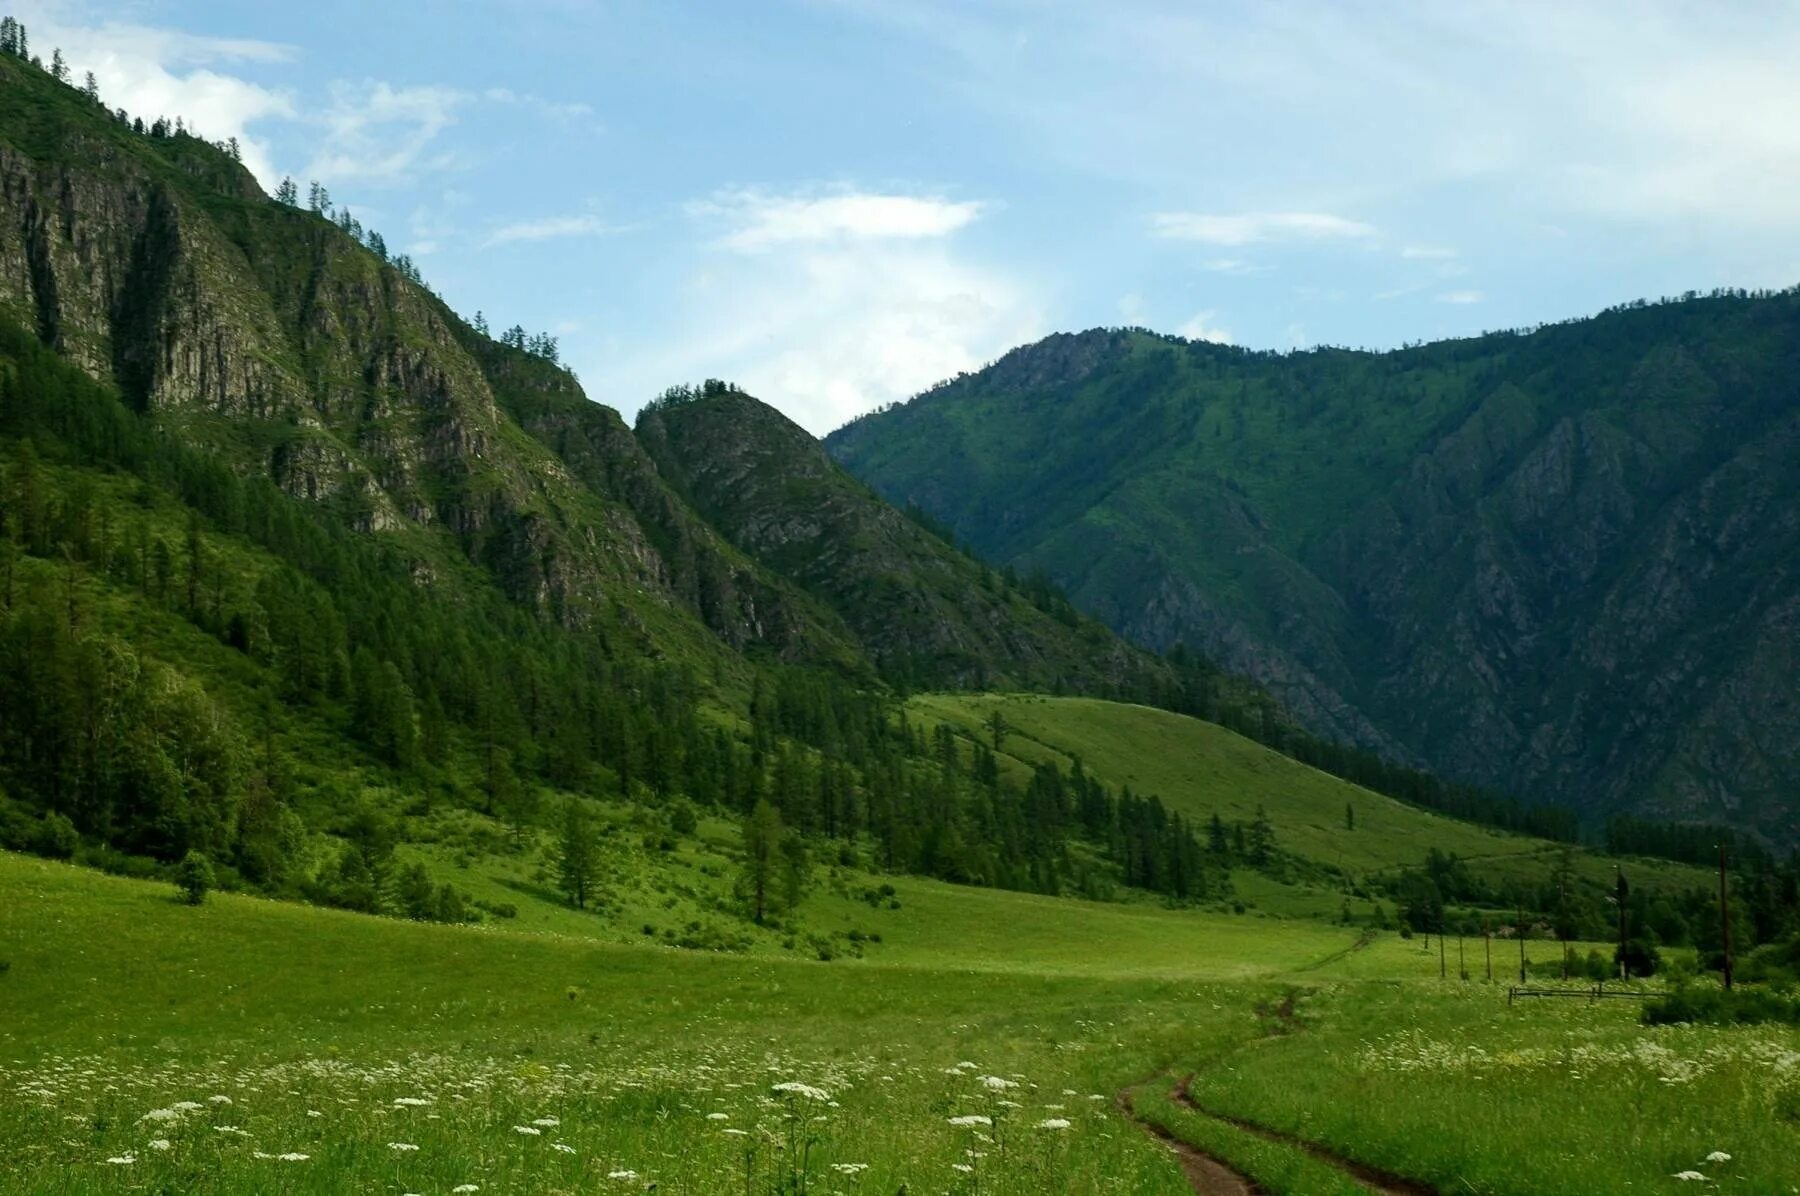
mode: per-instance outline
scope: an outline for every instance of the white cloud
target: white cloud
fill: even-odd
[[[1362,240],[1377,236],[1377,230],[1368,224],[1326,213],[1298,211],[1245,213],[1228,215],[1185,212],[1166,212],[1153,215],[1151,222],[1154,232],[1161,237],[1231,247],[1263,242],[1301,240]]]
[[[1241,258],[1216,258],[1201,264],[1202,268],[1210,272],[1234,276],[1246,276],[1268,272],[1275,267],[1249,261]]]
[[[1201,341],[1225,345],[1230,345],[1235,343],[1230,333],[1216,326],[1212,322],[1216,313],[1210,309],[1197,313],[1176,329],[1176,334],[1188,340]]]
[[[353,182],[368,186],[404,186],[416,183],[421,172],[456,166],[457,157],[449,151],[432,152],[434,139],[456,121],[456,113],[471,100],[466,93],[447,87],[427,85],[395,87],[385,81],[367,80],[360,83],[334,82],[329,87],[329,101],[316,122],[323,126],[325,138],[305,174],[332,184]]]
[[[603,126],[594,118],[596,114],[592,106],[583,102],[552,101],[529,93],[521,93],[505,87],[491,87],[482,92],[482,98],[491,103],[517,107],[543,115],[562,123],[586,122],[595,131],[602,131]]]
[[[812,206],[813,199],[760,195],[756,204],[731,205],[714,200],[688,208],[702,230],[726,218],[728,233],[707,242],[683,292],[662,319],[672,333],[667,341],[582,373],[597,382],[596,393],[630,411],[670,382],[701,376],[732,378],[818,435],[875,406],[909,396],[959,371],[976,369],[1010,348],[1048,332],[1038,289],[963,254],[949,233],[973,220],[982,205],[947,205],[935,199],[904,205]]]
[[[687,207],[691,216],[721,221],[729,227],[718,244],[739,253],[758,253],[783,245],[886,239],[932,239],[946,237],[976,220],[988,205],[973,201],[953,201],[936,197],[849,191],[818,195],[779,195],[751,189],[726,192]]]
[[[1456,250],[1444,247],[1420,245],[1409,245],[1402,248],[1400,257],[1410,260],[1447,261],[1456,259],[1458,255]]]
[[[1436,296],[1438,302],[1455,305],[1468,305],[1482,302],[1485,297],[1483,292],[1476,290],[1455,290],[1442,293]]]
[[[271,191],[280,178],[272,163],[266,142],[251,132],[252,125],[274,118],[292,118],[296,107],[287,93],[254,84],[213,68],[232,63],[275,63],[288,61],[294,52],[287,45],[250,39],[210,38],[115,21],[90,28],[49,19],[26,21],[46,59],[52,47],[61,47],[77,81],[92,70],[106,104],[151,122],[160,117],[181,118],[201,135],[216,141],[237,137],[246,167]]]
[[[557,238],[603,235],[617,230],[594,215],[575,215],[538,218],[506,224],[493,231],[481,244],[486,248],[521,242],[531,242]]]

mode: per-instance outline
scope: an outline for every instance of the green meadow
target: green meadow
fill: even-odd
[[[1437,953],[1423,943],[1306,921],[1094,903],[899,880],[896,910],[824,891],[808,918],[878,924],[881,940],[825,962],[773,937],[735,954],[611,940],[604,916],[538,925],[527,893],[515,918],[471,926],[423,925],[224,893],[195,908],[177,902],[170,887],[7,854],[0,861],[0,1191],[182,1191],[1119,1192],[1192,1191],[1170,1149],[1118,1110],[1119,1092],[1136,1088],[1136,1112],[1278,1192],[1356,1191],[1337,1164],[1219,1118],[1222,1113],[1457,1192],[1580,1192],[1667,1189],[1689,1167],[1736,1191],[1787,1191],[1800,1150],[1800,1035],[1782,1029],[1642,1029],[1628,1002],[1506,1002],[1503,986],[1437,980]],[[1192,1107],[1169,1094],[1192,1073]]]

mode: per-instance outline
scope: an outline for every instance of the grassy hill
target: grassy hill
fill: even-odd
[[[998,711],[1006,727],[1001,754],[1021,775],[1040,762],[1053,761],[1066,768],[1075,760],[1108,783],[1159,796],[1169,807],[1200,823],[1216,814],[1227,823],[1250,822],[1262,808],[1274,826],[1278,847],[1305,860],[1362,877],[1422,865],[1431,849],[1460,856],[1480,875],[1499,881],[1535,881],[1547,872],[1567,845],[1493,830],[1433,813],[1358,787],[1293,760],[1215,724],[1153,708],[1087,699],[1024,694],[931,694],[911,698],[907,713],[928,723],[949,723],[971,738],[992,739],[988,721]],[[1704,889],[1713,878],[1703,870],[1666,861],[1634,860],[1629,865],[1634,881],[1671,889]],[[1576,873],[1591,884],[1610,884],[1620,860],[1574,848]],[[1354,829],[1347,827],[1347,810],[1354,813]]]

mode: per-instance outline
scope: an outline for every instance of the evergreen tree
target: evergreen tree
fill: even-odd
[[[177,883],[185,903],[192,905],[202,904],[215,883],[215,875],[210,861],[205,854],[197,850],[189,850],[180,863],[177,873]]]
[[[738,883],[740,894],[748,902],[754,921],[763,924],[774,905],[775,890],[783,856],[783,845],[786,835],[779,811],[767,799],[760,799],[744,822],[742,835],[744,860]]]
[[[69,82],[70,72],[59,47],[53,50],[51,70],[52,77],[57,81],[65,84]]]
[[[599,848],[593,826],[585,806],[580,799],[571,797],[564,801],[563,819],[556,860],[559,888],[577,909],[585,909],[596,888],[599,872]]]
[[[284,177],[277,190],[275,198],[277,202],[291,207],[298,205],[298,192],[297,185],[291,177]]]

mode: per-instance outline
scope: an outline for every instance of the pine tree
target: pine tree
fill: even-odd
[[[53,50],[51,76],[57,81],[65,84],[69,82],[70,71],[59,47]]]
[[[99,99],[99,90],[96,76],[91,70],[85,73],[83,93],[89,100],[97,103]]]
[[[572,797],[565,800],[563,822],[556,861],[559,886],[567,898],[579,909],[585,908],[597,885],[599,870],[598,844],[590,818],[581,800]]]
[[[744,864],[739,880],[740,893],[749,904],[755,922],[762,924],[773,907],[774,890],[782,857],[782,847],[785,831],[778,809],[765,799],[759,799],[743,825]]]
[[[291,177],[284,177],[276,192],[276,201],[288,206],[298,206],[298,194],[297,185]]]
[[[490,336],[490,332],[488,323],[483,312],[478,310],[475,314],[473,319],[472,326],[476,332],[484,337]]]

